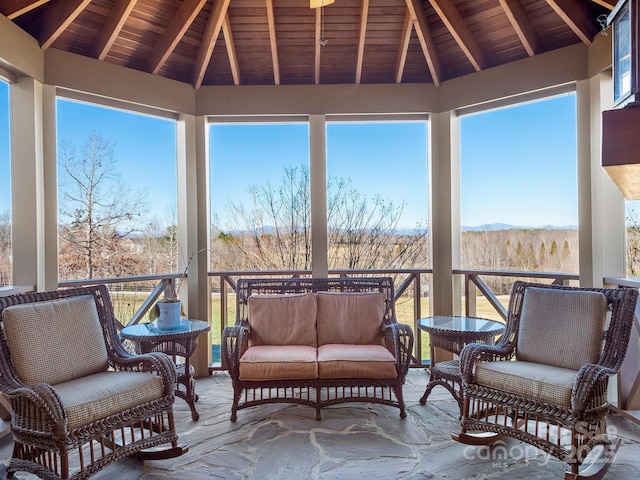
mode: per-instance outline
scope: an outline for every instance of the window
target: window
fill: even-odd
[[[462,268],[471,269],[578,273],[576,110],[575,93],[461,118],[461,174]],[[486,278],[496,294],[507,294],[510,288],[509,278]]]
[[[9,102],[9,84],[0,79],[0,286],[12,285],[12,261],[11,238],[11,171],[10,148],[10,125]]]
[[[57,102],[59,209],[59,278],[64,279],[115,277],[175,272],[178,252],[176,233],[177,176],[176,159],[176,121],[59,98]]]
[[[405,122],[390,122],[328,122],[327,127],[327,145],[329,256],[329,269],[377,269],[428,268],[426,240],[428,212],[427,169],[427,121]]]
[[[289,123],[285,124],[265,123],[254,124],[238,123],[216,123],[210,125],[210,176],[212,231],[212,267],[217,270],[275,270],[290,269],[303,270],[311,268],[309,156],[309,129],[307,123]]]

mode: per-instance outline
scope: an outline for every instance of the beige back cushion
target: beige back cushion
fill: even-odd
[[[318,292],[318,345],[334,344],[383,345],[383,337],[381,327],[384,314],[384,295],[379,292],[348,293],[344,292]]]
[[[108,370],[108,359],[104,338],[93,296],[78,296],[68,298],[17,305],[6,308],[3,314],[4,332],[10,352],[11,360],[18,375],[23,382],[30,385],[40,383],[57,384],[95,373]]]
[[[586,363],[597,363],[602,349],[603,333],[607,310],[607,299],[601,292],[556,290],[531,287],[526,289],[524,296],[518,335],[518,360],[540,363],[576,370]]]
[[[316,324],[317,304],[315,295],[311,293],[303,294],[275,295],[251,295],[248,299],[248,320],[251,326],[250,346],[271,345],[302,345],[316,347]]]

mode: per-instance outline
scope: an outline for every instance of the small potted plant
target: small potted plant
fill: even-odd
[[[171,330],[179,328],[180,324],[180,318],[183,313],[182,306],[179,296],[181,286],[187,276],[188,268],[196,256],[200,253],[209,249],[203,248],[193,253],[190,257],[181,275],[175,283],[169,295],[166,295],[164,299],[158,301],[152,308],[149,313],[149,317],[151,321],[157,320],[157,328],[160,330]]]

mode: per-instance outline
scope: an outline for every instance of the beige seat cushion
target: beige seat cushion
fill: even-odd
[[[384,295],[379,292],[348,293],[344,292],[317,292],[318,306],[318,345],[335,344],[374,345],[383,345],[382,322],[384,314]]]
[[[251,333],[249,341],[249,346],[276,345],[303,345],[313,347],[317,346],[316,327],[317,301],[314,293],[304,294],[276,295],[251,295],[248,299],[248,320],[251,326]]]
[[[102,330],[93,296],[78,296],[67,298],[17,305],[6,308],[3,313],[4,333],[8,344],[13,365],[20,379],[25,383],[31,385],[39,383],[58,384],[108,369],[108,358]]]
[[[519,328],[517,354],[518,360],[542,363],[559,367],[577,370],[585,363],[597,363],[601,353],[607,309],[607,298],[600,292],[580,291],[568,291],[530,287],[525,290]]]
[[[239,378],[246,381],[259,380],[316,379],[318,375],[317,364],[317,352],[315,347],[305,346],[256,346],[248,348],[240,359],[239,372]]]
[[[578,372],[575,370],[529,362],[517,361],[497,361],[478,364],[476,368],[476,382],[481,385],[492,387],[503,391],[517,394],[529,398],[562,406],[571,409],[571,394]]]
[[[161,398],[163,394],[163,386],[161,378],[153,374],[145,372],[136,372],[106,371],[59,384],[53,386],[60,397],[67,416],[69,429],[77,428],[112,415],[120,413],[127,409]]]
[[[397,378],[395,357],[384,347],[377,345],[329,344],[318,347],[318,370],[319,378]]]

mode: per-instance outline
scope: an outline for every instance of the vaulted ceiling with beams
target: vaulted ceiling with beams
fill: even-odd
[[[432,83],[437,86],[450,79],[581,42],[588,45],[602,29],[600,21],[615,7],[616,0],[340,0],[321,8],[311,9],[307,0],[0,0],[0,12],[36,39],[43,49],[54,48],[188,83],[197,88],[204,85],[273,85],[387,83]]]

